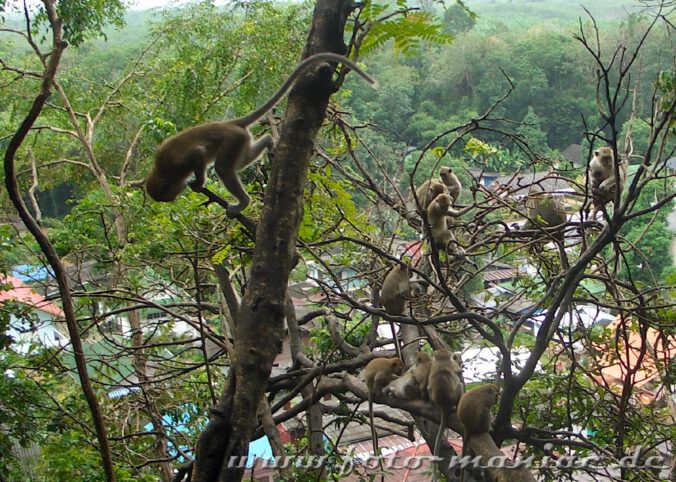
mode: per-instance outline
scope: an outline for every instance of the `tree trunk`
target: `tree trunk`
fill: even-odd
[[[279,143],[275,151],[262,217],[258,226],[250,280],[237,316],[235,356],[228,386],[219,403],[212,412],[209,424],[199,439],[192,480],[203,482],[241,480],[244,467],[227,467],[232,457],[245,456],[251,436],[256,427],[256,408],[265,391],[274,358],[279,353],[282,343],[288,276],[295,263],[296,238],[303,211],[302,199],[309,159],[312,153],[316,135],[324,119],[330,95],[337,89],[332,79],[334,68],[324,65],[319,67],[299,81],[291,92]],[[325,51],[343,54],[347,51],[343,39],[344,25],[353,5],[351,0],[317,0],[312,25],[303,56]]]

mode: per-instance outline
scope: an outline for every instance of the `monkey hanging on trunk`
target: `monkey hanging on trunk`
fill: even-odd
[[[217,174],[228,191],[236,198],[238,203],[228,206],[228,213],[238,214],[249,205],[251,200],[241,182],[238,173],[259,158],[265,149],[271,150],[275,147],[272,137],[267,134],[254,141],[248,128],[272,109],[294,84],[301,75],[314,65],[321,62],[339,62],[349,67],[369,83],[376,84],[375,80],[367,74],[351,61],[341,55],[325,52],[309,57],[299,64],[279,89],[261,107],[246,115],[232,120],[209,122],[188,128],[165,140],[156,150],[154,165],[145,181],[146,190],[152,199],[162,202],[172,201],[183,191],[190,176],[194,175],[195,179],[189,184],[194,191],[200,191],[205,185],[207,168],[213,162]]]

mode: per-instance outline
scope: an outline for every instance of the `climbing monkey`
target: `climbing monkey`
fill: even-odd
[[[457,245],[455,237],[452,231],[449,227],[447,221],[448,216],[455,212],[451,207],[451,196],[448,194],[440,194],[430,203],[427,209],[427,217],[431,230],[433,239],[439,250],[454,254],[463,252]]]
[[[616,180],[615,173],[615,160],[612,148],[606,146],[595,150],[592,158],[589,164],[588,172],[592,198],[594,206],[594,217],[610,201],[614,202],[616,190],[622,193],[626,182],[627,172],[628,167],[626,160],[620,160],[618,166],[618,172],[619,176]]]
[[[349,67],[369,83],[375,84],[375,80],[347,58],[333,53],[325,52],[309,57],[299,64],[279,89],[272,97],[256,110],[244,116],[228,121],[213,121],[188,128],[165,140],[156,150],[154,165],[145,181],[146,190],[152,199],[163,202],[173,201],[184,189],[189,178],[194,174],[194,180],[189,184],[193,190],[198,191],[203,188],[206,181],[206,169],[213,162],[217,174],[228,191],[237,199],[237,203],[229,206],[228,211],[232,214],[238,214],[249,205],[251,201],[240,180],[238,173],[259,158],[265,149],[271,150],[275,147],[271,135],[266,135],[254,140],[247,128],[272,109],[294,84],[301,75],[314,65],[321,62],[339,62]]]

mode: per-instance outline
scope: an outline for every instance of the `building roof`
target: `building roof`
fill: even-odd
[[[48,300],[26,285],[19,279],[10,275],[5,276],[0,276],[0,284],[9,284],[10,288],[6,290],[0,290],[0,303],[12,300],[19,302],[59,318],[64,318],[63,310],[53,302]]]
[[[635,321],[617,316],[613,322],[606,327],[616,333],[615,341],[616,347],[599,346],[601,355],[597,361],[600,366],[599,374],[596,378],[610,386],[621,385],[628,375],[632,377],[632,383],[637,389],[639,398],[646,403],[652,402],[655,394],[645,386],[651,382],[659,380],[660,373],[657,366],[669,366],[670,362],[676,355],[676,338],[648,327],[644,339]],[[653,358],[653,353],[658,361]]]
[[[500,176],[489,186],[489,190],[496,192],[500,192],[501,195],[508,195],[516,197],[524,197],[532,193],[543,192],[547,193],[562,194],[574,192],[574,190],[569,183],[555,172],[549,171],[522,173],[514,175]]]
[[[576,165],[582,164],[582,146],[579,144],[570,144],[562,153],[563,157],[567,160],[571,162]]]
[[[518,271],[516,268],[511,268],[507,269],[493,270],[484,272],[484,281],[491,283],[497,283],[503,281],[508,281],[513,279],[517,275]]]

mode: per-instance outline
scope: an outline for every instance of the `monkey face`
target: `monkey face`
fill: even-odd
[[[425,352],[419,351],[416,355],[416,363],[419,364],[425,363],[431,361],[431,358],[429,354]]]
[[[438,205],[440,209],[447,210],[451,205],[451,199],[450,195],[446,194],[440,194],[435,198],[434,202]]]
[[[489,394],[491,401],[491,405],[495,404],[497,402],[499,395],[499,391],[498,387],[492,384],[487,386],[487,390]]]
[[[600,162],[607,167],[612,165],[613,155],[612,149],[609,147],[602,147],[594,152],[594,156],[599,159]]]
[[[146,190],[153,199],[159,202],[170,202],[175,200],[178,195],[182,192],[185,187],[183,183],[175,180],[171,180],[157,175],[153,170],[146,180],[145,183]]]
[[[440,176],[444,183],[448,183],[450,176],[451,173],[453,172],[451,168],[446,167],[442,167],[440,170]]]

